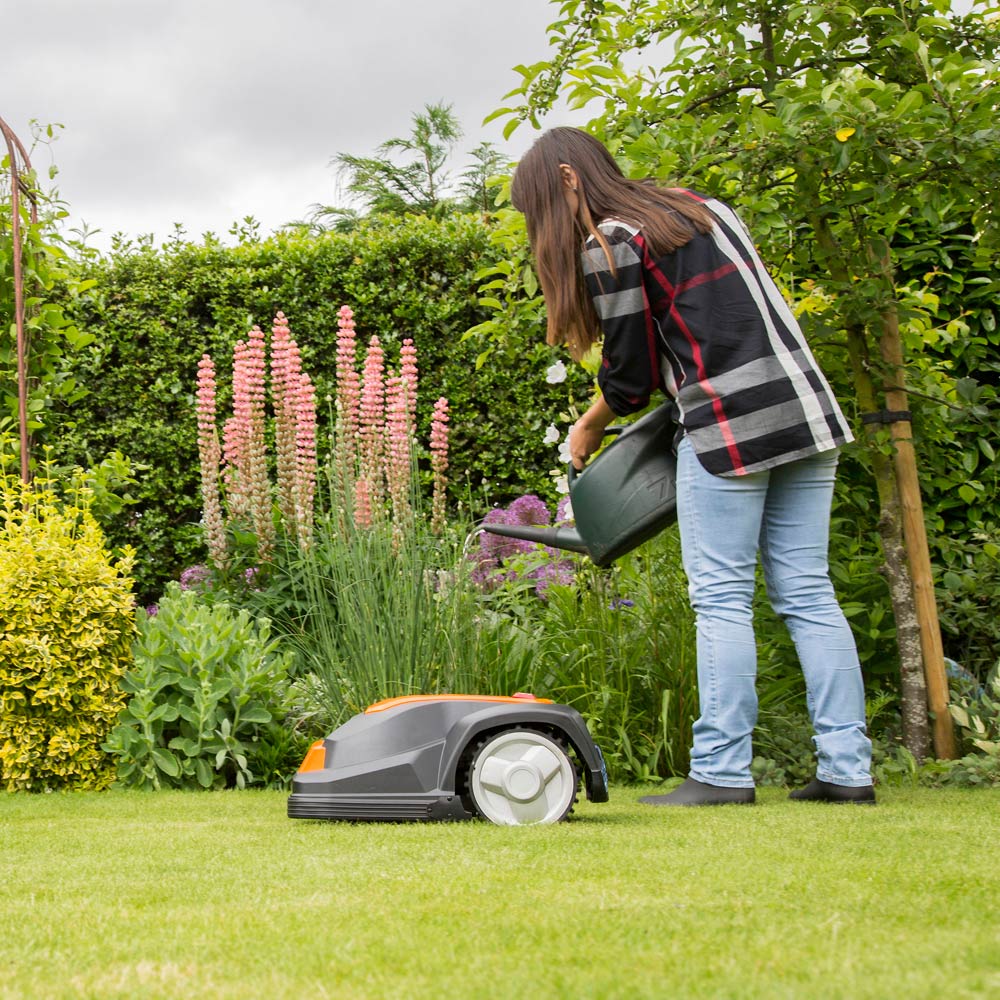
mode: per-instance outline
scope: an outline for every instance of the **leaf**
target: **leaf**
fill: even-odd
[[[196,779],[201,787],[208,788],[212,785],[213,779],[212,770],[208,762],[203,758],[198,758],[195,763],[195,773]]]
[[[959,495],[963,501],[969,504],[974,504],[979,499],[975,490],[967,484],[962,484],[958,490]]]
[[[179,736],[169,740],[168,748],[180,750],[189,758],[194,757],[199,753],[198,742],[186,737]]]
[[[168,750],[161,748],[154,748],[152,752],[152,757],[155,764],[161,771],[171,777],[177,777],[180,773],[180,766],[175,756]]]
[[[918,89],[910,89],[904,95],[898,103],[894,111],[894,117],[901,118],[923,106],[924,102],[923,94]]]
[[[241,714],[241,721],[248,723],[256,723],[261,724],[269,722],[272,718],[271,713],[267,711],[264,707],[257,705],[244,710]]]
[[[174,721],[178,718],[180,711],[176,705],[165,702],[159,705],[149,714],[148,719],[150,722],[159,720],[168,721]]]
[[[950,712],[955,721],[962,727],[967,729],[970,728],[970,723],[968,714],[962,707],[955,705],[949,706]]]

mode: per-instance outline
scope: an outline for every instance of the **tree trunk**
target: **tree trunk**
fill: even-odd
[[[880,509],[878,527],[883,557],[882,572],[886,580],[893,611],[900,666],[900,691],[903,746],[921,763],[929,756],[930,742],[927,694],[924,675],[919,626],[904,542],[898,488],[890,459],[872,439],[870,449]],[[864,329],[853,327],[848,330],[848,342],[859,408],[862,413],[874,412],[877,407],[875,386],[871,377]],[[866,424],[869,440],[877,433],[875,425]]]
[[[907,750],[921,763],[929,756],[930,736],[927,689],[924,675],[919,623],[913,598],[903,541],[898,504],[894,501],[890,507],[883,507],[879,522],[879,529],[885,563],[884,569],[893,608],[900,665],[902,741]]]
[[[886,368],[885,400],[886,414],[892,416],[889,425],[894,448],[893,463],[902,513],[903,533],[913,586],[913,594],[920,630],[920,640],[929,709],[933,715],[933,740],[936,757],[951,760],[956,756],[953,722],[948,708],[949,692],[921,497],[910,420],[895,418],[908,412],[908,397],[903,387],[903,356],[895,302],[891,300],[882,314],[881,356]],[[887,249],[877,256],[887,283],[892,281]]]

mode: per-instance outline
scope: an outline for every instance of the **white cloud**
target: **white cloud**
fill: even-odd
[[[6,45],[0,73],[0,114],[28,146],[30,119],[66,126],[50,155],[59,168],[58,186],[75,222],[103,229],[102,246],[116,229],[131,234],[154,231],[158,240],[166,238],[177,221],[193,236],[210,229],[223,236],[233,221],[253,214],[267,231],[306,214],[311,204],[336,201],[336,177],[328,161],[339,152],[370,153],[383,139],[408,133],[412,115],[430,102],[449,101],[467,134],[455,163],[481,141],[493,141],[515,159],[535,136],[521,127],[508,144],[502,140],[502,122],[479,124],[520,80],[511,67],[544,58],[549,50],[544,27],[558,16],[558,5],[537,0],[509,0],[499,7],[459,0],[367,0],[362,4],[296,0],[32,0],[17,7],[17,38]],[[50,152],[38,147],[31,156],[40,173],[48,167]]]

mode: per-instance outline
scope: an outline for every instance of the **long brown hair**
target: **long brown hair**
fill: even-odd
[[[578,360],[601,335],[600,325],[582,273],[579,254],[588,235],[594,236],[605,250],[611,269],[615,270],[608,245],[596,227],[601,220],[614,218],[641,228],[653,255],[667,254],[690,241],[696,233],[708,233],[714,221],[708,209],[681,192],[660,187],[650,181],[629,181],[603,144],[589,134],[575,128],[561,127],[544,132],[517,164],[511,187],[511,198],[515,208],[524,214],[548,314],[547,343],[566,344],[572,357]],[[579,209],[575,217],[566,200],[562,165],[568,165],[576,174]]]

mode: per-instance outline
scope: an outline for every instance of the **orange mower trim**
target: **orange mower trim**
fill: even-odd
[[[511,696],[465,695],[459,694],[419,695],[401,696],[380,701],[371,705],[366,709],[364,714],[371,714],[384,711],[401,705],[425,702],[457,700],[495,703],[522,704],[526,702],[544,704],[552,704],[552,699],[538,698],[531,694],[519,692]]]
[[[298,773],[320,770],[325,768],[326,759],[324,740],[321,739],[314,742],[310,747],[303,761],[298,770]]]

